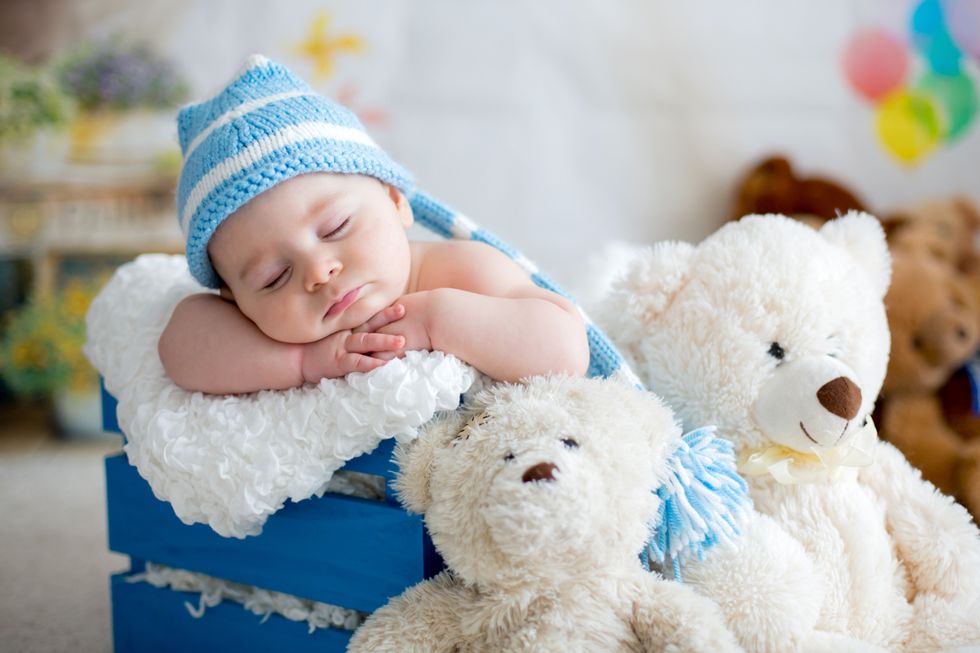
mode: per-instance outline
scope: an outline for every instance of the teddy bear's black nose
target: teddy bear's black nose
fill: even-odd
[[[537,481],[555,481],[554,473],[560,469],[555,464],[548,462],[542,462],[531,467],[526,470],[522,477],[522,481],[525,483]]]
[[[859,411],[862,397],[860,388],[848,378],[841,376],[823,385],[817,392],[817,397],[822,406],[833,414],[848,420],[853,419]]]

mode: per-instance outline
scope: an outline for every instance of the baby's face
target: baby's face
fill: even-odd
[[[227,218],[213,234],[208,250],[212,263],[241,311],[268,336],[281,342],[298,343],[313,342],[337,331],[356,328],[405,293],[412,263],[405,229],[412,224],[412,213],[407,201],[398,191],[369,176],[315,173],[294,177],[260,194]]]

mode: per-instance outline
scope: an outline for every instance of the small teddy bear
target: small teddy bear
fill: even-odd
[[[638,556],[649,536],[649,525],[660,505],[655,491],[667,473],[667,458],[682,435],[671,414],[653,395],[609,380],[536,377],[521,385],[493,385],[468,401],[464,408],[430,423],[413,443],[395,450],[401,472],[396,487],[406,508],[424,515],[428,531],[449,569],[418,584],[376,611],[352,637],[349,651],[486,651],[499,652],[741,651],[714,604],[683,585],[662,579],[642,566]]]
[[[980,534],[966,511],[923,480],[894,446],[878,440],[869,417],[885,376],[889,350],[889,335],[883,299],[890,283],[890,260],[881,223],[867,214],[852,214],[815,229],[781,216],[752,216],[726,225],[697,246],[674,242],[660,243],[633,260],[594,315],[631,359],[641,379],[673,408],[684,426],[712,424],[735,445],[740,471],[746,476],[758,518],[747,523],[736,551],[684,564],[683,579],[717,601],[741,644],[749,651],[932,651],[980,642]]]

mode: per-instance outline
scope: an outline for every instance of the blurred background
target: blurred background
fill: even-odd
[[[81,352],[87,303],[116,266],[142,252],[182,252],[173,195],[180,162],[174,118],[180,104],[207,98],[229,80],[250,53],[261,53],[288,66],[322,92],[353,108],[381,146],[414,173],[418,184],[520,249],[562,285],[586,289],[598,271],[585,264],[601,243],[615,239],[643,244],[670,238],[697,241],[748,209],[828,217],[854,204],[881,216],[909,215],[926,201],[980,203],[980,131],[976,117],[980,76],[980,3],[976,0],[829,0],[819,3],[550,0],[398,1],[258,0],[6,0],[0,6],[0,517],[4,518],[0,586],[22,590],[0,606],[0,631],[23,649],[56,650],[60,645],[39,646],[31,633],[44,614],[61,624],[72,650],[108,650],[105,573],[121,563],[104,551],[98,456],[119,444],[101,434],[96,377]],[[82,555],[91,576],[67,598],[56,581],[46,591],[29,572],[50,543],[59,543],[68,561]],[[39,485],[65,481],[83,484],[70,493],[83,503],[51,510]],[[57,530],[68,523],[87,524],[85,534]],[[26,518],[48,513],[47,532]],[[11,564],[14,549],[31,561]],[[966,232],[971,249],[977,225]],[[74,542],[91,546],[81,555]]]

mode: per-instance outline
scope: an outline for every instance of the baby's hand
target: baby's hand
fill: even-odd
[[[405,346],[405,340],[402,336],[361,331],[362,326],[353,331],[347,330],[337,332],[318,341],[305,345],[303,349],[302,374],[306,382],[317,383],[324,378],[340,378],[351,372],[367,372],[383,365],[387,360],[370,356],[374,352],[397,352]]]
[[[423,291],[402,296],[389,310],[395,309],[400,316],[386,321],[382,324],[373,324],[371,330],[380,335],[399,337],[403,339],[403,346],[383,351],[376,351],[372,356],[383,361],[387,361],[397,357],[403,357],[406,351],[421,350],[431,350],[432,346],[429,331],[432,291]],[[368,325],[381,315],[384,311],[370,321]]]

